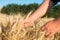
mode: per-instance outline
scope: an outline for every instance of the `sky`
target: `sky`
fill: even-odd
[[[16,4],[26,4],[35,3],[42,4],[40,3],[44,0],[0,0],[0,6],[2,6],[13,3]]]
[[[36,3],[41,4],[43,0],[0,0],[0,7],[5,6],[5,5],[13,3],[14,4],[25,4]]]

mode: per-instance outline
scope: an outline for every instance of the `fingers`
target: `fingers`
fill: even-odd
[[[45,36],[46,37],[51,37],[53,35],[48,29],[47,25],[44,25],[42,28],[43,32],[45,30],[46,31]]]
[[[46,31],[45,36],[45,37],[49,37],[51,33],[52,32]]]
[[[52,35],[56,34],[51,32],[48,36],[49,37],[54,36]]]
[[[56,32],[46,30],[45,37],[49,37],[53,36]]]
[[[32,25],[32,23],[30,22],[25,22],[24,25],[24,27],[27,27]]]
[[[30,25],[28,24],[30,23],[26,22],[24,23],[24,27],[26,27]]]
[[[47,31],[45,33],[45,37],[48,37],[50,34],[50,32],[49,32],[47,27],[46,26],[45,24],[42,28],[42,31]]]

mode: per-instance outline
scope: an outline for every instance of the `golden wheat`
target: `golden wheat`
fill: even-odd
[[[43,25],[49,21],[54,20],[54,18],[41,18],[37,20],[37,21],[33,23],[33,25],[26,28],[23,28],[23,24],[22,26],[24,19],[25,18],[27,19],[30,15],[32,12],[32,10],[26,17],[21,16],[20,14],[14,15],[10,15],[0,14],[0,40],[60,40],[60,33],[59,35],[60,32],[59,32],[54,36],[50,37],[52,38],[47,38],[43,35],[45,35],[45,31],[42,31],[41,28]]]

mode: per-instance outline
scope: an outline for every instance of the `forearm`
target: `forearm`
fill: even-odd
[[[34,21],[41,17],[45,15],[47,11],[48,10],[52,7],[52,3],[48,0],[46,1],[44,1],[40,7],[28,18],[32,21]],[[50,3],[49,4],[49,2],[50,2]]]

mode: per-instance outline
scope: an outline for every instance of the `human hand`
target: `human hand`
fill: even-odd
[[[45,30],[46,31],[45,36],[47,37],[51,37],[52,36],[60,30],[60,22],[56,21],[51,21],[49,22],[41,28],[43,29],[41,30]]]
[[[33,21],[28,18],[29,19],[24,19],[23,27],[27,27],[32,25]]]

